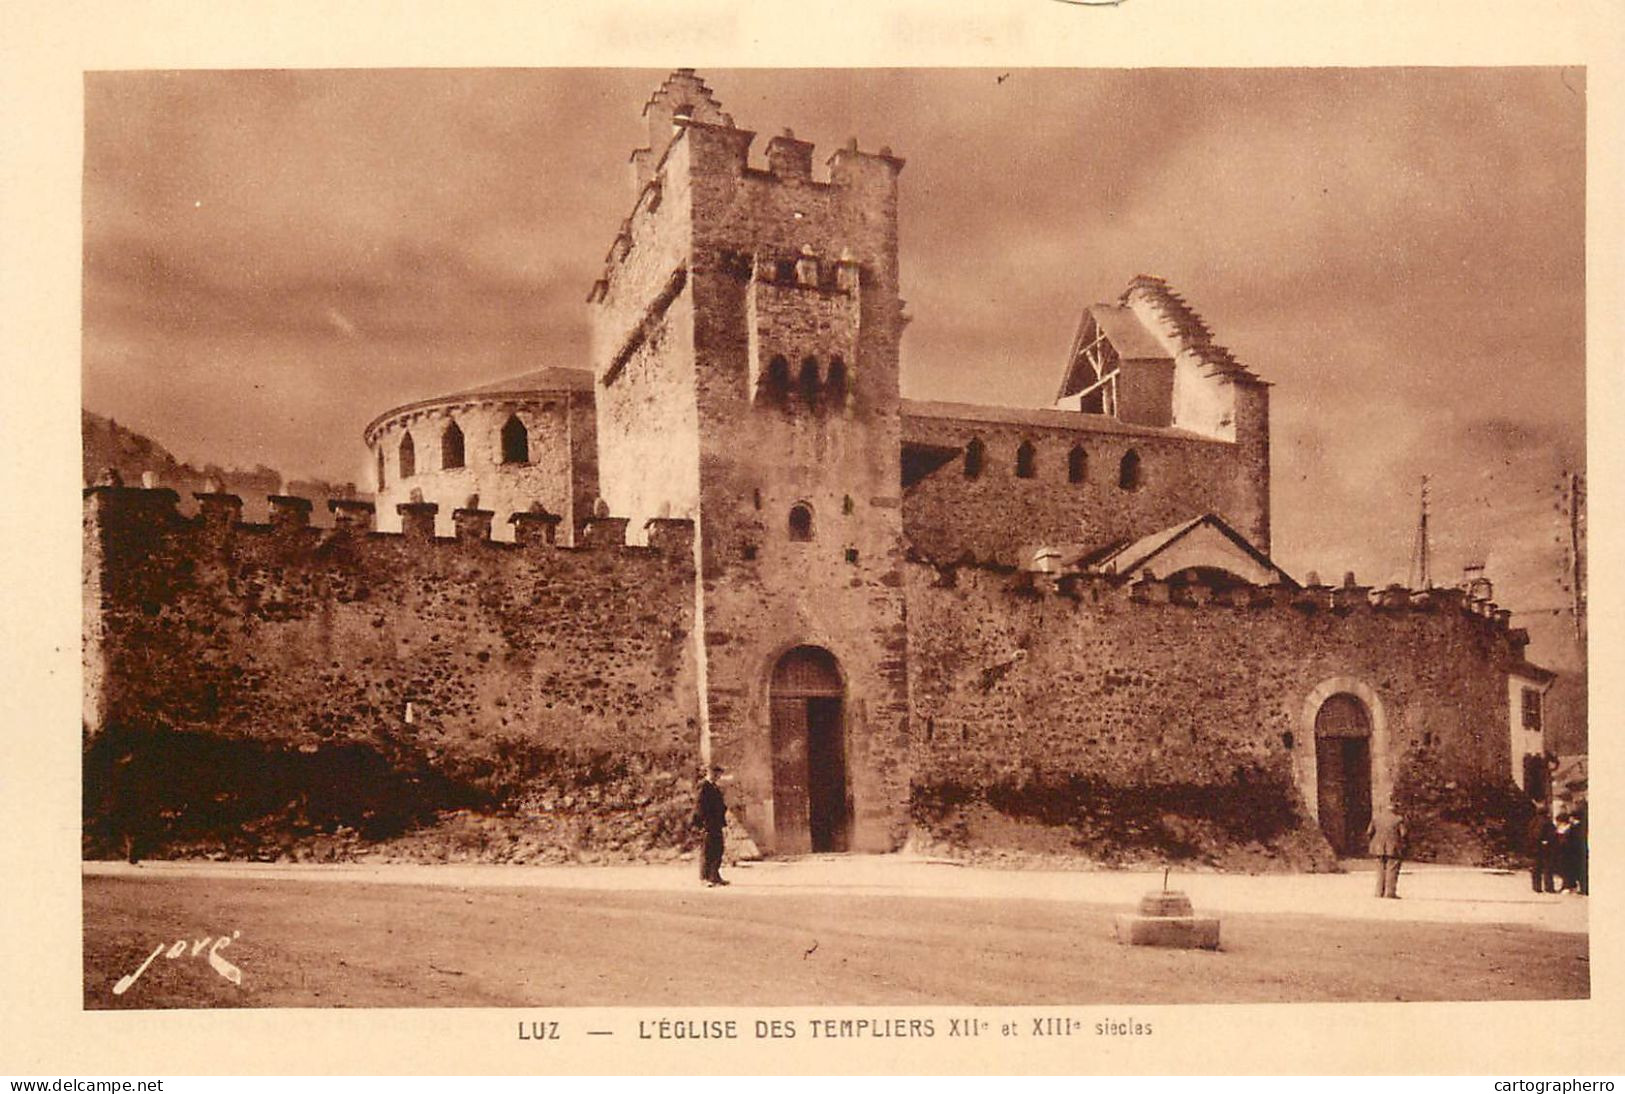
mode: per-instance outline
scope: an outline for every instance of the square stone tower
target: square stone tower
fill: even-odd
[[[899,341],[904,322],[898,291],[897,182],[903,163],[886,149],[864,154],[852,143],[828,158],[828,178],[814,178],[812,145],[786,131],[766,143],[764,169],[750,165],[753,132],[738,129],[693,70],[677,70],[645,104],[651,142],[631,156],[635,199],[591,294],[601,490],[612,512],[639,527],[650,517],[691,517],[696,521],[700,752],[735,774],[731,801],[757,843],[780,852],[893,849],[906,836],[909,777],[906,636],[901,568]]]

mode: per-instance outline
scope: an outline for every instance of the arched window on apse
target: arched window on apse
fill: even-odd
[[[459,426],[453,421],[448,424],[441,437],[441,445],[442,469],[462,468],[465,464],[464,447],[464,436]]]
[[[408,431],[403,436],[398,449],[399,474],[401,478],[409,478],[415,474],[415,446],[411,435]]]
[[[798,542],[810,542],[813,538],[813,514],[811,508],[805,503],[799,503],[791,508],[788,519],[788,531],[790,540]]]
[[[979,438],[973,438],[967,445],[965,449],[963,468],[964,477],[971,480],[978,479],[983,472],[985,461],[985,446]]]
[[[1036,476],[1036,450],[1030,441],[1023,441],[1017,450],[1015,473],[1018,478],[1030,479]]]
[[[1075,484],[1086,482],[1087,472],[1087,453],[1081,445],[1076,445],[1070,451],[1068,459],[1068,482]]]
[[[516,415],[511,415],[501,429],[502,459],[503,464],[523,464],[530,462],[528,430]]]
[[[376,448],[376,489],[382,492],[385,488],[385,456],[381,447]]]
[[[1119,470],[1119,488],[1126,491],[1132,491],[1140,489],[1143,484],[1144,476],[1141,458],[1136,450],[1131,449],[1122,457]]]

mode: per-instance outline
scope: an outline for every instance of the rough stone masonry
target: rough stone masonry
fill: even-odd
[[[1054,404],[1022,410],[902,399],[898,155],[846,145],[816,171],[812,145],[783,130],[753,163],[753,143],[692,70],[677,70],[644,104],[649,143],[633,152],[631,205],[586,302],[594,332],[589,375],[546,374],[591,421],[546,429],[504,382],[433,401],[432,443],[412,446],[410,476],[511,508],[501,513],[467,502],[435,533],[452,496],[396,502],[401,532],[379,532],[369,503],[337,502],[333,530],[310,528],[308,501],[274,497],[269,525],[243,524],[239,498],[205,493],[196,518],[180,517],[171,491],[104,485],[85,491],[86,849],[134,825],[154,847],[254,850],[254,839],[345,830],[364,844],[478,815],[496,834],[550,817],[554,853],[644,854],[688,845],[681,814],[700,763],[721,762],[740,833],[764,853],[1023,848],[1106,862],[1143,859],[1318,868],[1360,846],[1371,809],[1389,801],[1408,815],[1421,855],[1479,861],[1502,853],[1525,805],[1514,783],[1528,738],[1519,714],[1548,681],[1503,611],[1454,591],[1301,584],[1269,560],[1269,387],[1220,346],[1195,311],[1159,278],[1137,277],[1116,301],[1085,306]],[[528,465],[547,467],[548,499],[523,497]],[[400,437],[389,434],[391,490],[403,489]],[[499,434],[517,421],[534,429],[519,452]]]

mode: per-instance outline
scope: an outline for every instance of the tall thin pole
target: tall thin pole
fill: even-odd
[[[1429,490],[1428,476],[1424,475],[1421,477],[1419,517],[1412,559],[1411,587],[1417,589],[1431,589],[1428,522]]]
[[[1572,566],[1571,583],[1576,634],[1583,651],[1587,637],[1586,602],[1584,556],[1584,511],[1585,503],[1583,479],[1580,474],[1571,472],[1569,476],[1570,557]]]
[[[1421,589],[1432,589],[1429,552],[1429,531],[1428,527],[1429,507],[1429,485],[1428,478],[1425,474],[1421,479],[1420,539],[1421,577]]]

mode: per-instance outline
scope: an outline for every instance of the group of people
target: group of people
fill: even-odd
[[[1528,830],[1528,849],[1531,855],[1531,880],[1535,893],[1573,892],[1583,896],[1588,894],[1588,836],[1584,805],[1572,812],[1564,811],[1555,816],[1545,801],[1537,802]],[[704,834],[700,870],[701,882],[711,886],[728,885],[720,874],[727,807],[718,783],[723,769],[714,765],[703,771],[692,822]],[[1379,861],[1375,895],[1380,898],[1398,899],[1397,886],[1407,835],[1404,819],[1393,809],[1383,809],[1374,815],[1367,830],[1369,853]]]
[[[1583,896],[1588,894],[1588,829],[1584,805],[1575,810],[1559,812],[1555,818],[1546,801],[1538,801],[1528,827],[1527,842],[1531,860],[1531,879],[1533,891],[1540,893],[1572,892]]]

